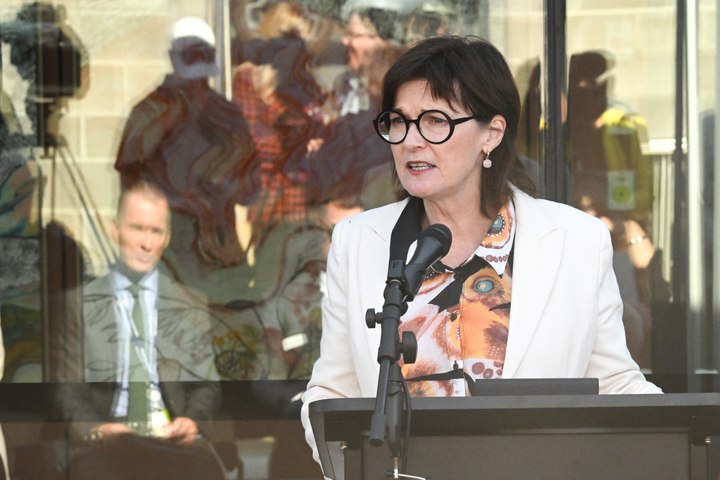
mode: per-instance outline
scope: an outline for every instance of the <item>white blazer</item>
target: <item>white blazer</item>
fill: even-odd
[[[622,318],[622,302],[612,265],[613,251],[608,230],[600,220],[567,205],[533,198],[515,188],[514,193],[517,227],[514,251],[511,310],[503,378],[598,378],[600,393],[661,393],[660,389],[646,380],[627,349]],[[323,304],[323,325],[320,354],[303,397],[302,418],[307,440],[317,461],[317,454],[308,415],[308,403],[321,399],[349,397],[372,397],[376,396],[379,367],[377,359],[381,328],[368,329],[364,313],[370,308],[381,311],[389,258],[390,234],[407,200],[348,217],[335,227],[327,267],[327,295]]]

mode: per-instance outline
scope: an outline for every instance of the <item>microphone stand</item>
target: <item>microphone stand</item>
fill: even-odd
[[[402,355],[406,363],[414,363],[416,357],[417,347],[415,336],[412,332],[404,332],[400,343],[398,332],[401,315],[407,310],[407,296],[403,273],[404,262],[391,260],[384,295],[385,300],[382,312],[378,314],[373,308],[366,311],[366,321],[368,328],[375,328],[376,324],[381,324],[381,337],[377,359],[380,365],[375,409],[371,421],[369,442],[374,446],[381,446],[386,436],[389,449],[394,460],[394,478],[406,477],[411,478],[421,478],[407,475],[400,475],[398,467],[398,460],[401,456],[404,444],[403,428],[405,419],[403,415],[404,382],[400,367],[397,362]]]

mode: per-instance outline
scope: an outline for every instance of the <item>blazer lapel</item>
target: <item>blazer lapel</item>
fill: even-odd
[[[177,374],[168,375],[167,368],[160,368],[166,359],[165,355],[172,347],[173,333],[175,325],[171,325],[176,319],[169,317],[169,307],[171,304],[171,299],[175,298],[177,294],[175,290],[183,287],[175,283],[170,276],[160,269],[158,279],[158,291],[155,308],[157,313],[156,317],[157,325],[157,336],[155,340],[155,348],[158,366],[157,372],[160,381],[168,381],[177,380]]]
[[[512,378],[519,366],[535,332],[538,322],[542,316],[558,271],[562,255],[564,240],[564,232],[556,227],[537,201],[516,189],[514,198],[518,228],[516,233],[512,285],[512,299],[509,332],[505,363],[503,369],[503,377]]]
[[[123,361],[119,346],[118,331],[118,323],[123,320],[117,316],[117,306],[115,300],[115,289],[109,274],[95,280],[84,287],[83,292],[83,330],[85,349],[89,349],[84,352],[85,376],[85,381],[95,382],[102,381],[115,381],[117,377],[117,365]]]

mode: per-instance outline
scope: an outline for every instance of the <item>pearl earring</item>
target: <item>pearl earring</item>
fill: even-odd
[[[491,168],[492,166],[492,161],[490,158],[490,154],[489,152],[485,154],[485,157],[482,163],[482,166],[487,169]]]

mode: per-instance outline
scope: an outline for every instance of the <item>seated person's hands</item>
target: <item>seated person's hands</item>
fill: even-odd
[[[105,423],[97,425],[91,430],[90,437],[91,440],[110,439],[123,434],[132,434],[133,431],[127,424],[119,422],[115,422],[111,423]]]
[[[164,427],[165,438],[169,441],[182,445],[190,445],[196,438],[199,431],[195,421],[186,417],[178,417],[174,419]]]
[[[170,442],[184,446],[190,445],[196,439],[199,432],[196,422],[190,418],[184,417],[179,417],[174,419],[163,427],[163,435],[160,437]],[[100,424],[93,428],[88,439],[95,440],[100,440],[113,439],[120,435],[136,433],[126,423],[117,422],[115,423],[106,423]]]

